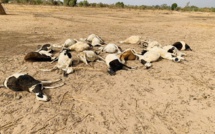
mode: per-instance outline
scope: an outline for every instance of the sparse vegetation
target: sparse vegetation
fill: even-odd
[[[80,1],[78,4],[77,0],[63,0],[63,2],[59,0],[1,0],[2,3],[15,3],[28,4],[32,4],[55,5],[61,5],[73,7],[77,6],[82,7],[88,7],[101,8],[105,7],[110,8],[121,8],[130,9],[149,10],[167,10],[184,11],[188,11],[211,12],[215,12],[215,7],[208,7],[200,8],[196,6],[190,5],[190,2],[187,3],[185,7],[179,7],[177,3],[174,3],[171,5],[164,4],[160,5],[154,5],[150,6],[142,5],[126,5],[122,2],[117,2],[114,4],[106,4],[101,2],[99,3],[90,3],[86,0]]]
[[[65,6],[69,6],[73,7],[77,5],[77,0],[64,0],[64,4]]]
[[[122,2],[117,2],[115,5],[115,6],[120,8],[124,8],[124,3]]]

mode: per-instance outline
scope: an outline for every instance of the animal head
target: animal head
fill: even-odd
[[[43,45],[38,45],[38,50],[36,50],[36,52],[45,51],[49,52],[49,53],[53,52],[53,48],[51,44],[45,44]]]
[[[63,47],[67,48],[76,43],[77,41],[73,39],[68,39],[64,42]]]
[[[142,50],[141,55],[143,55],[149,50]]]
[[[173,56],[176,56],[178,51],[176,47],[173,46],[173,47],[167,50],[167,52],[171,53]]]
[[[68,57],[68,58],[72,58],[71,50],[67,49],[64,49],[63,51],[64,55]]]
[[[49,101],[49,100],[48,96],[43,93],[36,93],[36,99],[42,101]]]
[[[148,69],[152,67],[152,64],[149,62],[147,62],[143,59],[140,60],[142,64],[147,68],[145,69]]]

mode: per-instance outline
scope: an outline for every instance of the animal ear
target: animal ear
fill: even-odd
[[[169,53],[173,53],[174,49],[174,47],[168,50]]]
[[[141,53],[141,55],[144,55],[147,51],[148,50],[143,50]]]

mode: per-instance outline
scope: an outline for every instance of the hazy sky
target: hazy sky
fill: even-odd
[[[89,3],[98,3],[100,2],[108,4],[112,4],[118,2],[122,2],[127,5],[151,5],[149,6],[154,5],[159,5],[166,4],[170,6],[173,3],[177,3],[178,5],[178,6],[182,7],[186,6],[187,3],[190,2],[190,6],[193,5],[199,7],[215,7],[215,0],[88,0]],[[78,0],[78,2],[81,1],[83,0]]]

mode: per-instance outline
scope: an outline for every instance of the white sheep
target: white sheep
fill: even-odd
[[[120,53],[122,52],[122,49],[120,47],[113,43],[110,43],[108,44],[104,47],[100,47],[99,50],[103,52],[110,53],[117,53],[115,52]]]
[[[92,40],[91,44],[94,48],[96,46],[100,46],[105,43],[104,42],[104,41],[97,37],[94,37]]]
[[[80,41],[78,41],[78,42],[69,47],[69,49],[73,51],[73,50],[77,52],[81,52],[85,50],[87,50],[91,48],[92,48],[91,45],[88,44],[88,43]]]
[[[119,43],[124,44],[122,43],[129,44],[136,44],[140,43],[141,39],[141,36],[134,35],[132,36],[131,36],[126,39],[122,41],[119,41]]]
[[[86,40],[91,43],[95,37],[96,38],[101,42],[99,43],[104,43],[104,40],[99,36],[95,34],[92,34],[88,36]]]
[[[146,50],[150,50],[152,48],[156,46],[158,47],[162,47],[162,46],[159,42],[155,41],[142,41],[141,44],[143,47],[146,47]]]
[[[67,48],[75,44],[77,41],[73,39],[68,39],[64,42],[63,47]]]
[[[91,50],[86,50],[82,52],[81,52],[76,56],[87,65],[88,65],[88,62],[93,62],[99,59],[103,60],[104,62],[105,60],[95,52]]]

